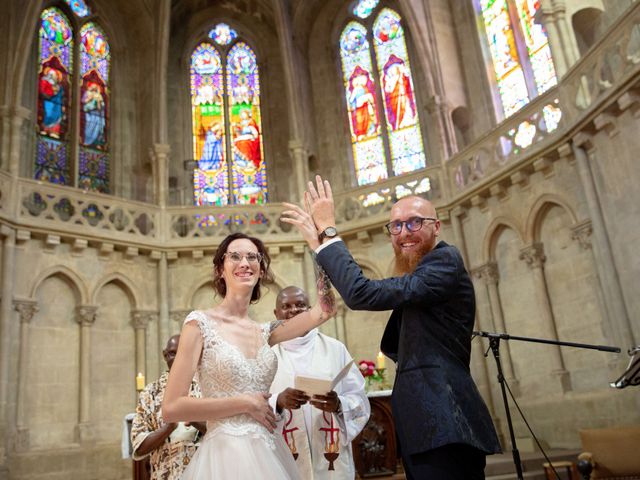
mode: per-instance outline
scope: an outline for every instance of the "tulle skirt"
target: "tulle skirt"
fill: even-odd
[[[181,480],[253,480],[257,479],[280,480],[296,479],[300,478],[295,462],[289,449],[280,435],[275,435],[275,449],[271,448],[263,438],[251,435],[238,436],[220,432],[216,432],[206,436],[183,473]]]

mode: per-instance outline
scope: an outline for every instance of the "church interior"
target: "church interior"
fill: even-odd
[[[251,310],[258,323],[272,321],[276,292],[291,284],[314,291],[314,263],[301,236],[280,218],[283,201],[300,202],[307,181],[318,173],[331,182],[335,196],[338,232],[370,279],[393,276],[393,254],[384,227],[394,201],[412,193],[433,201],[442,224],[441,239],[458,247],[474,283],[477,305],[476,330],[620,348],[616,353],[513,340],[501,342],[502,369],[512,393],[542,444],[552,449],[581,449],[580,430],[640,425],[639,387],[611,388],[630,362],[627,351],[640,344],[640,255],[633,253],[640,242],[640,168],[640,2],[629,0],[5,0],[0,17],[0,319],[0,478],[50,480],[77,478],[115,480],[131,478],[132,461],[121,456],[123,417],[136,409],[136,374],[153,381],[166,369],[161,350],[191,310],[211,307],[217,300],[211,287],[212,255],[226,234],[242,231],[266,242],[276,282]],[[354,312],[341,303],[337,315],[320,329],[343,342],[355,360],[375,360],[389,312]],[[486,338],[473,339],[471,370],[508,453],[509,435],[495,363]],[[512,408],[515,436],[524,445],[532,438],[521,416]],[[384,385],[389,388],[394,378],[393,361],[386,360]]]

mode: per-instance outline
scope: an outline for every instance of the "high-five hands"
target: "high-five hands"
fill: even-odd
[[[309,181],[307,190],[305,193],[305,203],[308,205],[309,211],[319,234],[327,228],[336,226],[335,213],[335,209],[331,187],[329,182],[316,175],[316,185],[314,186],[313,182]]]
[[[293,225],[298,229],[311,249],[314,250],[320,245],[319,234],[327,228],[336,226],[334,201],[330,184],[327,180],[323,180],[319,175],[316,178],[316,185],[312,181],[308,182],[308,189],[304,195],[304,209],[296,205],[286,202],[282,204],[288,209],[282,212],[282,221]]]

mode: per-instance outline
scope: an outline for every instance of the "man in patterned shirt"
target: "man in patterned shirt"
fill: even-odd
[[[132,423],[131,436],[134,460],[140,460],[150,455],[151,480],[178,480],[197,448],[196,441],[198,435],[206,433],[206,423],[194,422],[190,425],[181,423],[164,423],[161,414],[161,408],[169,371],[165,371],[156,382],[149,383],[140,394],[135,416]],[[180,335],[175,335],[169,339],[163,353],[164,358],[170,371],[178,349]],[[198,384],[193,380],[189,394],[194,397],[200,397],[200,390]]]

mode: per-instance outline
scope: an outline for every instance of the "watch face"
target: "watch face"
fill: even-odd
[[[330,238],[333,237],[337,236],[337,232],[336,228],[332,227],[327,227],[323,232],[325,236]]]

